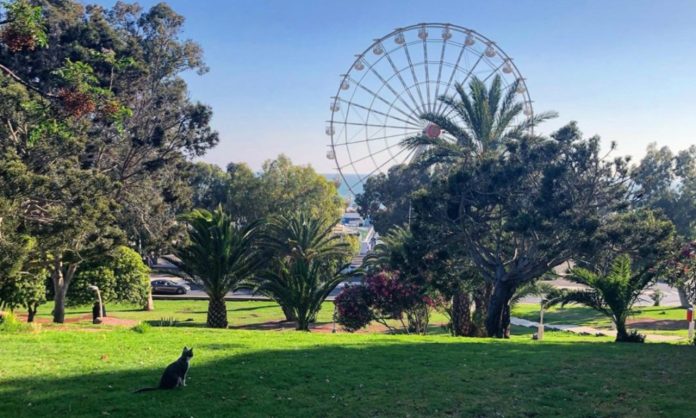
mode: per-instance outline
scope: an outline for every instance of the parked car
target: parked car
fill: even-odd
[[[180,295],[187,294],[191,289],[189,285],[183,283],[179,283],[169,280],[155,280],[151,281],[152,291],[153,294],[178,294]]]

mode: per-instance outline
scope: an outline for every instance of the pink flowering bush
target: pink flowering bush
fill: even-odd
[[[370,295],[366,287],[362,285],[346,286],[337,296],[334,301],[337,315],[336,320],[346,331],[353,332],[367,326],[373,319],[373,314],[371,308],[371,300]]]
[[[434,301],[425,294],[424,288],[400,276],[398,272],[391,272],[383,271],[376,274],[367,276],[363,285],[347,287],[337,297],[335,301],[338,313],[337,322],[347,330],[351,332],[368,325],[372,320],[384,325],[392,331],[396,330],[388,320],[397,320],[401,322],[404,332],[426,333],[430,312]]]

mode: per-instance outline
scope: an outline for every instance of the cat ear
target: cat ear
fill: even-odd
[[[183,349],[184,352],[188,351],[188,349],[185,345]]]

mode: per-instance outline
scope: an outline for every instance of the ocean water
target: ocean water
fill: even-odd
[[[343,181],[341,177],[337,172],[332,174],[322,174],[328,179],[332,180],[339,179],[340,183],[338,190],[339,194],[343,197],[352,200],[353,196],[350,191],[347,185]],[[347,180],[351,185],[357,183],[362,176],[354,174],[347,174],[346,176]],[[363,192],[362,183],[355,186],[355,193],[358,194]]]

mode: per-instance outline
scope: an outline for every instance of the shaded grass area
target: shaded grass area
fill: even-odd
[[[505,341],[438,337],[260,332],[179,328],[154,328],[142,335],[125,329],[99,333],[46,331],[36,334],[0,334],[0,417],[70,416],[75,417],[116,416],[135,417],[398,416],[693,416],[690,382],[696,378],[696,350],[689,346],[594,343],[567,334],[548,333],[544,342],[535,342],[524,336]],[[135,389],[156,384],[163,367],[178,356],[184,344],[195,348],[188,386],[180,390],[132,394]]]

